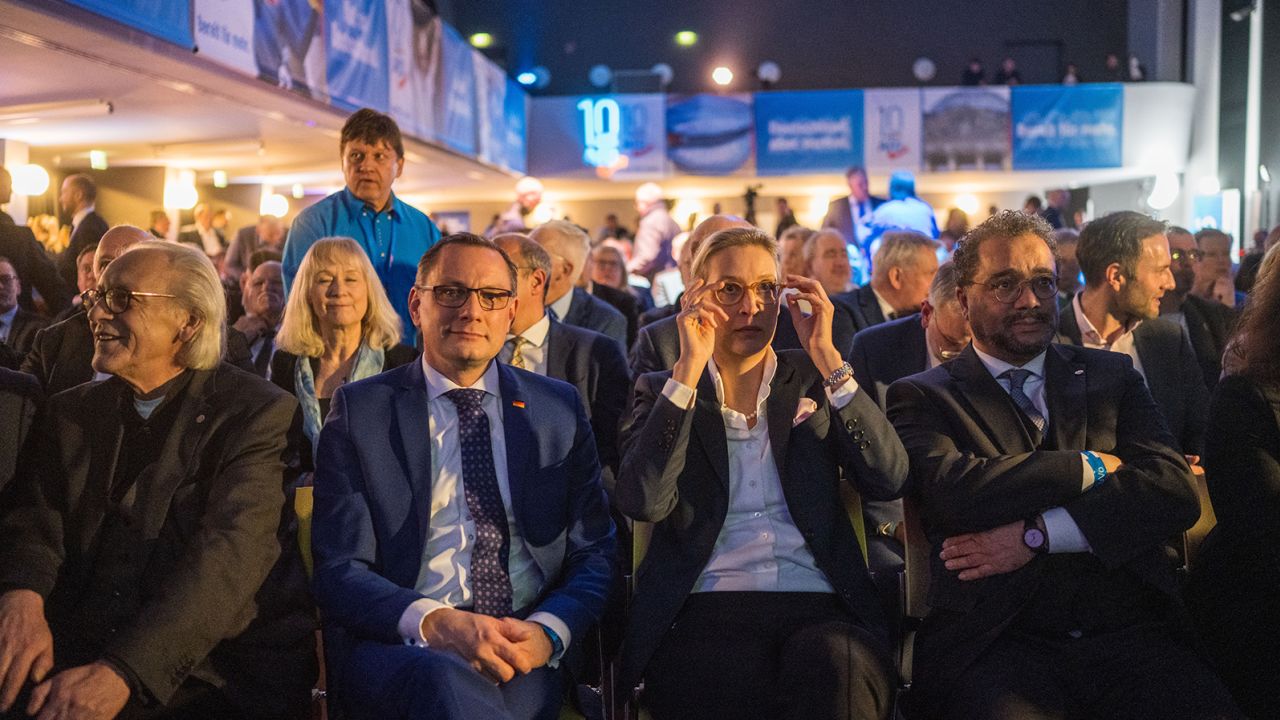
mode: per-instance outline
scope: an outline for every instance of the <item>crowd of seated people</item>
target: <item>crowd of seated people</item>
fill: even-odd
[[[1238,299],[1213,257],[1222,241],[1123,210],[1063,232],[1039,215],[1009,209],[957,232],[952,253],[922,233],[893,229],[881,235],[865,286],[853,284],[859,198],[838,198],[829,214],[848,227],[787,228],[780,239],[734,215],[711,215],[676,242],[656,188],[640,192],[642,260],[562,219],[482,236],[440,233],[393,194],[404,146],[391,118],[359,110],[339,141],[346,184],[283,237],[266,221],[215,255],[213,220],[181,243],[123,224],[84,239],[94,197],[74,175],[63,189],[74,214],[74,303],[54,259],[0,223],[0,379],[0,718],[305,718],[324,696],[330,718],[496,718],[619,717],[624,709],[666,718],[1256,718],[1280,716],[1277,525],[1280,469],[1280,380],[1274,319],[1280,311],[1280,249],[1265,252],[1248,295]],[[903,573],[929,578],[928,611],[908,636],[898,589]],[[667,272],[679,283],[672,302],[641,312],[639,289]],[[1210,504],[1218,523],[1194,553],[1181,541]],[[417,256],[389,253],[386,229],[417,234]],[[923,535],[925,567],[908,551]]]

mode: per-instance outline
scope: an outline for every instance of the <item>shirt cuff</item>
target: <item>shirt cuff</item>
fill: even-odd
[[[563,648],[560,653],[554,653],[549,659],[547,665],[553,669],[557,668],[562,657],[569,647],[571,642],[571,633],[567,625],[558,617],[548,612],[538,611],[528,615],[528,621],[547,626],[562,640]]]
[[[691,408],[696,394],[695,390],[672,378],[668,378],[661,393],[676,406],[686,411]]]
[[[1050,554],[1091,552],[1091,546],[1070,514],[1063,507],[1054,507],[1043,512],[1042,517],[1044,522],[1049,543],[1049,550]]]
[[[855,379],[851,376],[847,381],[834,390],[829,389],[825,389],[828,399],[833,408],[837,410],[841,410],[851,402],[856,392],[860,387]]]
[[[426,641],[422,634],[421,625],[424,618],[431,613],[450,606],[435,600],[427,598],[420,598],[409,605],[403,613],[398,623],[397,629],[405,644],[426,647]]]
[[[1083,452],[1080,454],[1082,481],[1082,492],[1091,489],[1095,483],[1093,469]]]

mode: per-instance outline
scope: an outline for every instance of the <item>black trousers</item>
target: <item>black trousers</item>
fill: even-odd
[[[732,718],[746,720],[888,718],[895,686],[890,653],[884,643],[858,625],[834,595],[815,593],[706,592],[691,595],[645,670],[643,704],[656,720]]]
[[[1113,718],[1117,720],[1206,720],[1243,718],[1223,684],[1189,646],[1177,638],[1166,623],[1154,622],[1090,636],[1054,638],[1007,631],[960,677],[957,688],[944,703],[946,720],[1076,720]]]

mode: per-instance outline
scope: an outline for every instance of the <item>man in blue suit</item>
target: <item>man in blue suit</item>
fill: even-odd
[[[335,684],[350,716],[385,718],[556,718],[562,698],[560,659],[601,615],[615,566],[614,532],[601,483],[595,442],[585,411],[571,385],[495,362],[515,313],[516,267],[496,245],[472,234],[448,236],[423,256],[409,303],[425,348],[422,360],[339,389],[320,439],[315,486],[314,547],[316,600],[324,615]]]

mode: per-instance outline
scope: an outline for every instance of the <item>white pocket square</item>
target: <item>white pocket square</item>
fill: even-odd
[[[815,401],[809,397],[800,398],[792,425],[794,427],[798,426],[817,411],[818,407]]]

